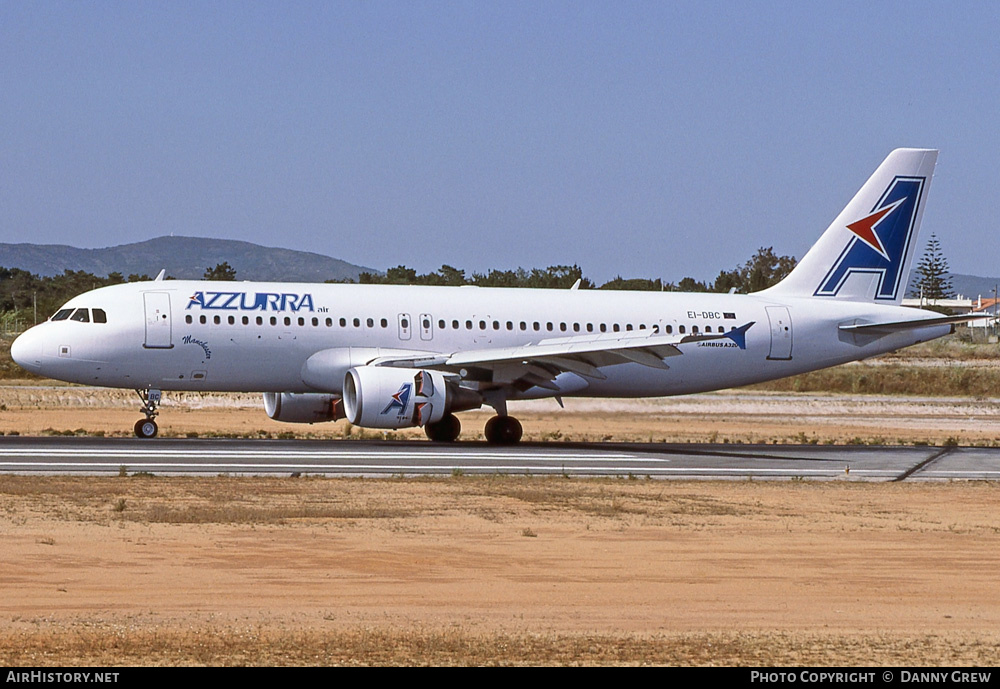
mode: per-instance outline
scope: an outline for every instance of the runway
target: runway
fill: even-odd
[[[287,440],[68,438],[64,437],[4,437],[0,441],[0,473],[29,473],[107,475],[145,473],[161,475],[215,475],[433,476],[460,474],[554,475],[668,479],[794,479],[872,481],[933,480],[1000,480],[1000,448],[908,446],[853,446],[603,443],[598,444],[528,443],[506,448],[479,443],[433,444],[426,442]]]

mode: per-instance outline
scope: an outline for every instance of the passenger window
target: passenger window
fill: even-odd
[[[567,330],[567,326],[565,322],[561,322],[563,323],[560,323],[560,329],[563,333],[564,332]]]
[[[291,324],[291,318],[286,316],[283,321],[285,326],[290,326]]]
[[[466,328],[467,330],[471,330],[473,326],[471,320],[467,320],[466,323]]]
[[[613,323],[613,330],[614,332],[618,332],[620,331],[620,327],[619,324],[615,323],[614,325]]]
[[[712,330],[711,326],[706,326],[705,328],[705,332],[708,333],[712,332]]]
[[[192,316],[189,314],[185,316],[185,321],[187,324],[191,324],[193,320]]]
[[[696,325],[695,324],[692,328],[692,332],[693,334],[697,334],[699,331],[699,327]]]
[[[594,328],[592,323],[587,323],[586,326],[587,332],[593,332]]]
[[[486,325],[485,321],[480,320],[479,325],[480,330],[484,330],[486,329]]]
[[[387,328],[388,324],[388,323],[387,319],[383,318],[380,321],[380,326],[383,328]]]
[[[439,329],[443,329],[442,330],[446,328],[446,321],[442,319],[439,319],[438,325]]]
[[[271,317],[270,318],[270,325],[274,326],[277,325],[277,318],[273,316]]]
[[[71,320],[81,322],[90,322],[89,312],[88,309],[80,308],[74,311],[71,317]]]
[[[314,327],[319,325],[319,320],[317,317],[313,317],[311,321]]]
[[[430,329],[430,320],[426,318],[425,317],[422,321],[422,328],[426,329]]]
[[[356,327],[360,327],[360,319],[358,318],[354,318],[353,321],[353,326]],[[405,320],[402,323],[402,327],[407,327],[407,324]]]
[[[214,324],[219,325],[221,322],[221,317],[217,315],[215,315],[213,321],[214,319]]]
[[[493,321],[492,324],[493,330],[495,330],[495,331],[500,329],[499,322],[497,321]]]
[[[575,323],[574,322],[573,327],[574,332],[579,332],[580,330],[580,325],[579,323]]]
[[[684,325],[680,325],[679,328],[679,332],[680,334],[684,334],[686,331],[685,327]]]
[[[633,329],[633,328],[632,324],[626,324],[626,331],[632,331]]]
[[[256,319],[256,325],[260,326],[261,325],[263,324],[263,319],[261,316],[257,316]]]
[[[230,325],[234,325],[235,324],[235,320],[234,316],[229,316],[228,318],[228,322]]]
[[[523,321],[519,323],[519,328],[521,331],[525,331],[527,329],[527,325],[525,321],[524,323]]]
[[[606,324],[602,323],[600,325],[600,332],[605,333],[603,332],[607,332],[607,328]]]
[[[96,323],[106,323],[107,319],[106,314],[104,310],[95,308],[93,311],[93,321]]]
[[[199,319],[200,324],[206,324],[207,320],[206,316],[205,315],[201,315]]]
[[[305,321],[304,317],[298,317],[297,322],[299,326],[301,326],[305,325]]]
[[[534,331],[538,331],[540,330],[540,326],[539,322],[535,322],[534,321],[533,326]]]
[[[328,328],[333,326],[333,319],[331,318],[326,318],[325,320],[325,324]]]
[[[665,332],[668,334],[672,334],[672,325],[669,325],[669,324],[665,326]]]
[[[408,328],[409,324],[408,319],[404,318],[400,320],[400,326],[404,329]]]
[[[553,331],[554,327],[552,322],[547,322],[546,325],[546,329],[549,331]]]
[[[374,326],[374,319],[370,318],[369,317],[366,321],[366,323],[368,328],[373,328]]]
[[[52,316],[51,321],[59,321],[67,319],[73,311],[73,309],[60,309],[56,314]]]
[[[509,332],[510,331],[514,329],[513,323],[511,321],[507,321],[506,324],[506,328]]]
[[[452,323],[452,328],[456,330],[458,330],[460,326],[459,321],[457,320],[453,320]]]
[[[347,323],[346,319],[344,318],[340,318],[339,321],[339,325],[342,327],[346,327]]]
[[[247,316],[243,316],[242,319],[242,324],[244,325],[248,325],[249,323],[249,317]]]

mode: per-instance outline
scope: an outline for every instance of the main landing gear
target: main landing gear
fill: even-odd
[[[461,424],[458,418],[453,414],[448,413],[440,421],[426,424],[424,428],[426,436],[431,440],[437,442],[453,442],[459,437],[461,430]]]
[[[161,400],[162,394],[160,390],[154,389],[136,390],[143,404],[140,410],[145,414],[145,418],[136,422],[134,426],[134,433],[139,438],[152,438],[156,436],[158,431],[158,427],[154,419],[158,413],[156,410]]]
[[[484,434],[488,443],[493,444],[515,444],[520,441],[523,433],[521,424],[515,417],[498,415],[490,419],[485,426]],[[424,428],[426,436],[433,442],[454,442],[459,437],[461,430],[461,424],[458,418],[453,414],[447,414],[438,422],[425,424]]]
[[[486,424],[484,430],[484,434],[488,443],[493,444],[501,444],[505,445],[518,443],[521,439],[523,431],[520,423],[515,417],[504,415],[498,415],[491,418]]]

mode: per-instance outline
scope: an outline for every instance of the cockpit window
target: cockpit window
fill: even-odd
[[[93,311],[93,321],[96,323],[106,323],[107,319],[106,314],[104,310],[95,308],[91,311]]]
[[[70,319],[74,321],[85,322],[90,322],[89,310],[84,308],[80,308],[75,310],[72,315]]]
[[[73,311],[73,309],[60,309],[56,314],[51,317],[51,321],[58,321],[67,319]]]

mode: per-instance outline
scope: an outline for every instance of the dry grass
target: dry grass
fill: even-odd
[[[904,363],[888,363],[880,361],[849,364],[750,386],[752,390],[791,392],[827,392],[831,393],[963,397],[993,397],[1000,389],[1000,367],[987,367],[969,366],[968,362],[933,366],[916,366]]]
[[[724,632],[644,636],[615,634],[469,634],[459,630],[397,631],[377,628],[342,631],[297,630],[254,626],[238,629],[208,626],[191,629],[133,627],[126,624],[76,624],[61,632],[29,629],[0,635],[0,664],[8,666],[317,666],[537,666],[541,665],[670,666],[914,666],[991,666],[996,662],[997,638],[927,634],[884,635],[876,634],[749,632]]]

